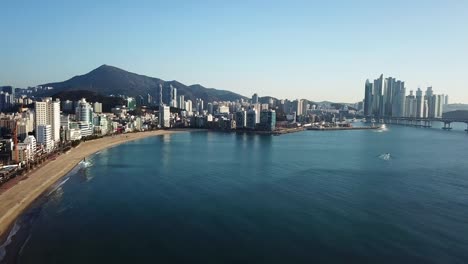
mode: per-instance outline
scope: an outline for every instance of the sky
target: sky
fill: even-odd
[[[2,1],[0,8],[2,19],[0,26],[0,85],[24,87],[65,80],[86,73],[103,64],[111,65],[133,72],[167,80],[177,80],[186,84],[201,84],[207,87],[230,90],[249,97],[254,93],[289,99],[303,98],[317,101],[356,102],[364,98],[364,85],[366,78],[375,79],[381,74],[404,80],[408,91],[431,85],[436,93],[449,94],[450,102],[468,103],[468,85],[464,78],[468,73],[468,0],[380,1],[371,0],[287,1],[242,1],[156,1],[90,1],[29,1]]]

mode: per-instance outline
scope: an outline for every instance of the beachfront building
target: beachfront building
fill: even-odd
[[[87,99],[83,98],[79,101],[78,100],[77,106],[75,109],[76,120],[78,123],[79,128],[81,131],[81,136],[85,137],[93,134],[93,110],[91,106],[86,100]]]
[[[255,129],[256,125],[257,121],[256,123],[257,117],[257,113],[256,109],[250,109],[247,113],[246,125],[245,127],[249,129]]]
[[[58,142],[60,139],[60,103],[59,99],[53,102],[52,98],[45,98],[40,101],[35,101],[35,117],[36,133],[37,137],[38,126],[43,125],[50,125],[51,129],[51,138],[52,142]]]
[[[239,129],[245,128],[247,124],[247,114],[245,110],[241,110],[237,112],[236,113],[235,117],[236,121],[236,128]]]
[[[28,136],[24,139],[23,143],[28,144],[30,146],[31,152],[34,155],[36,152],[36,148],[37,142],[35,137],[31,135]]]
[[[17,145],[18,151],[18,162],[27,162],[32,159],[33,154],[31,148],[29,144],[23,143],[18,143],[18,147]]]
[[[261,130],[270,131],[274,131],[276,127],[276,112],[273,110],[265,110],[260,113],[260,128]]]
[[[165,105],[163,105],[159,107],[159,126],[162,128],[169,128],[170,126],[170,107]]]
[[[52,138],[52,130],[51,125],[41,125],[37,126],[37,143],[42,146],[42,147],[46,152],[50,152],[53,148],[54,144]]]

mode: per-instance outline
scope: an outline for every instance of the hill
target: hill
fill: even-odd
[[[48,83],[40,86],[54,87],[52,90],[46,90],[37,96],[50,96],[64,91],[79,90],[86,90],[98,93],[106,96],[113,95],[124,95],[136,97],[141,96],[146,99],[148,94],[155,98],[158,92],[158,88],[160,84],[164,87],[172,86],[177,89],[177,95],[184,95],[185,99],[189,99],[193,101],[197,98],[201,98],[205,101],[233,101],[246,97],[229,91],[203,87],[202,85],[197,84],[188,86],[177,81],[166,81],[156,78],[129,72],[116,67],[106,65],[102,65],[88,73],[83,75],[76,76],[68,80],[62,82]]]

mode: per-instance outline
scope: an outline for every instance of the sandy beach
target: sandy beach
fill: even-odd
[[[158,130],[160,131],[154,131],[135,133],[123,134],[85,142],[81,143],[77,148],[74,148],[67,153],[61,155],[29,174],[28,178],[21,181],[4,192],[0,194],[0,238],[8,230],[10,226],[21,213],[39,196],[49,187],[70,171],[81,161],[86,157],[101,150],[126,142],[147,137],[175,133],[178,131]]]

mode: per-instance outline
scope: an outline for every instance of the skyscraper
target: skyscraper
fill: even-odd
[[[384,115],[384,107],[382,89],[383,91],[383,73],[379,78],[374,80],[373,89],[373,95],[372,104],[373,102],[372,114],[373,116],[380,117]]]
[[[162,84],[159,84],[158,89],[158,96],[157,100],[158,100],[157,102],[158,106],[162,106],[163,104],[163,88]]]
[[[367,116],[371,116],[372,114],[372,107],[373,91],[373,87],[372,83],[369,82],[369,79],[367,79],[365,85],[365,89],[364,108],[364,115]]]
[[[432,118],[434,118],[435,114],[435,110],[434,109],[435,105],[433,101],[434,100],[432,87],[430,86],[431,87],[427,87],[425,94],[425,98],[427,101],[427,117]]]
[[[178,98],[178,108],[185,110],[186,109],[185,104],[185,100],[184,95],[180,95]]]
[[[418,90],[416,92],[416,117],[419,118],[423,118],[424,116],[424,99],[422,90],[419,87]]]
[[[400,81],[395,81],[393,85],[393,94],[391,104],[392,108],[391,112],[389,116],[396,117],[403,117],[405,114],[405,102],[406,96],[405,98],[406,93],[406,89],[404,86],[404,82]]]
[[[177,96],[177,89],[175,88],[173,88],[173,91],[171,101],[171,106],[176,108],[178,107]]]
[[[405,112],[404,116],[407,117],[413,118],[416,117],[416,109],[417,103],[416,98],[413,93],[413,91],[410,91],[410,95],[406,96],[405,103]]]

